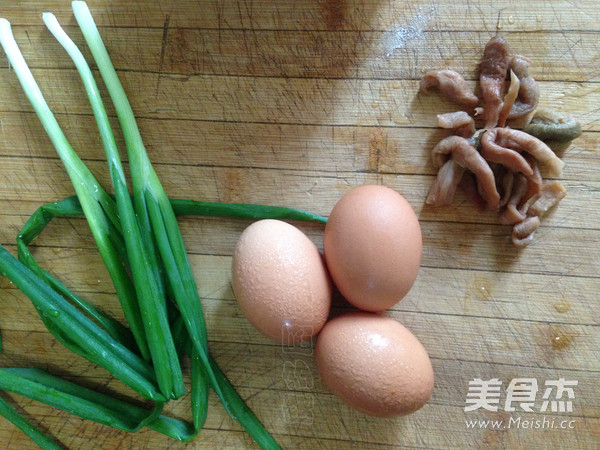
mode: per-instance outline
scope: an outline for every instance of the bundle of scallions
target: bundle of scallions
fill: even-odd
[[[291,208],[269,206],[172,200],[168,198],[149,160],[131,108],[87,5],[80,0],[72,3],[75,16],[115,108],[124,137],[131,171],[131,195],[108,118],[94,78],[82,54],[51,13],[42,14],[44,22],[75,63],[88,95],[105,150],[114,194],[108,194],[72,148],[47,104],[15,41],[8,21],[0,18],[0,41],[11,65],[62,161],[72,182],[76,196],[40,207],[28,221],[17,239],[18,260],[0,245],[0,273],[9,278],[32,302],[49,332],[71,351],[105,369],[139,395],[154,402],[154,408],[146,409],[64,380],[40,369],[0,368],[0,390],[12,392],[66,411],[80,417],[131,432],[147,427],[181,441],[195,438],[206,420],[209,388],[214,390],[232,419],[237,420],[262,448],[280,448],[235,391],[208,351],[207,334],[201,303],[176,218],[180,213],[251,218],[277,218],[326,222],[324,217]],[[27,246],[56,215],[84,215],[115,288],[128,326],[115,320],[77,295],[37,264]],[[191,358],[191,423],[162,415],[163,405],[170,400],[179,398],[186,393],[180,360],[184,353]],[[54,440],[36,428],[0,396],[0,413],[18,427],[42,448],[60,448]]]

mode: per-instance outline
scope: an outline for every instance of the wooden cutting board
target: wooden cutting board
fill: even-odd
[[[179,2],[115,0],[89,3],[138,120],[150,156],[169,196],[189,199],[286,205],[327,215],[339,197],[354,186],[370,182],[397,188],[409,201],[421,219],[424,243],[422,268],[413,290],[389,313],[412,330],[429,351],[436,375],[434,395],[423,409],[403,419],[372,419],[349,409],[322,386],[314,363],[312,346],[293,350],[280,347],[257,333],[242,316],[231,291],[229,271],[233,246],[248,221],[216,218],[183,218],[181,225],[206,311],[211,352],[238,391],[283,448],[417,448],[597,448],[600,444],[600,359],[600,256],[600,164],[598,152],[600,129],[600,15],[597,1],[416,1],[280,0]],[[447,68],[459,71],[475,87],[478,63],[486,41],[500,33],[515,51],[532,59],[531,74],[540,82],[541,104],[577,117],[585,133],[562,155],[567,165],[560,179],[569,192],[561,204],[544,219],[533,243],[521,251],[510,245],[510,227],[499,225],[493,212],[478,212],[461,193],[451,206],[435,210],[423,204],[435,174],[428,153],[444,134],[437,129],[436,114],[453,111],[453,105],[437,96],[417,96],[419,79],[426,70]],[[0,243],[14,253],[17,232],[37,207],[74,194],[64,170],[2,52],[0,70]],[[10,20],[23,53],[73,147],[105,186],[109,186],[103,151],[85,95],[71,62],[41,23],[41,12],[52,11],[89,58],[68,2],[0,2],[0,15]],[[0,323],[3,367],[39,367],[104,392],[126,397],[131,393],[103,370],[69,353],[47,333],[29,301],[6,278],[0,279]],[[132,435],[89,422],[20,397],[2,393],[67,448],[241,448],[256,445],[211,394],[207,424],[194,442],[182,445],[148,429]],[[56,219],[35,243],[34,254],[44,266],[75,291],[119,316],[114,291],[83,219]],[[465,411],[470,382],[500,380],[500,401],[496,410]],[[531,386],[534,379],[538,387],[532,412],[521,410],[519,402],[506,403],[513,382]],[[24,449],[34,445],[8,422],[0,418],[0,448]],[[543,412],[545,391],[560,379],[575,385],[559,399],[555,387]],[[166,407],[167,412],[181,418],[190,418],[187,397]],[[322,226],[298,224],[322,248]],[[335,309],[348,309],[342,299],[335,299]]]

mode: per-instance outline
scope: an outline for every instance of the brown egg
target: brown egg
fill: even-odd
[[[365,185],[356,188],[344,195],[333,208],[325,229],[324,240],[324,250],[327,266],[334,283],[345,298],[355,306],[367,311],[381,311],[392,307],[406,295],[414,283],[421,264],[422,240],[420,225],[414,211],[405,199],[397,192],[384,186],[372,185]]]
[[[339,316],[329,321],[318,336],[315,353],[318,370],[325,386],[350,406],[364,413],[379,417],[391,417],[411,413],[421,408],[430,398],[434,384],[433,370],[426,350],[410,331],[394,319],[376,313],[362,312],[354,312]]]
[[[232,283],[234,294],[244,315],[258,331],[275,340],[290,345],[309,339],[320,331],[327,319],[330,310],[332,290],[331,283],[324,261],[316,246],[302,231],[290,224],[277,220],[262,220],[254,223],[245,229],[237,243],[233,257],[232,268]]]

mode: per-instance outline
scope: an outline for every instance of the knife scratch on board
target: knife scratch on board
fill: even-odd
[[[166,48],[167,44],[169,27],[170,21],[170,14],[166,14],[163,29],[163,33],[162,37],[161,50],[159,62],[157,79],[156,88],[155,94],[158,95],[159,88],[162,72],[163,67]]]

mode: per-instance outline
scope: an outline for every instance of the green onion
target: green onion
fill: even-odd
[[[207,336],[202,308],[196,285],[176,218],[167,196],[149,160],[131,107],[89,10],[85,2],[75,1],[72,4],[75,17],[94,58],[114,105],[124,136],[131,170],[134,201],[143,235],[154,236],[165,270],[170,289],[174,296],[174,300],[182,314],[186,326],[213,388],[229,413],[229,407],[211,367],[208,357]]]
[[[142,355],[148,359],[149,352],[134,287],[124,266],[119,253],[125,245],[113,230],[122,231],[115,202],[101,187],[93,175],[73,150],[47,104],[14,39],[10,24],[6,19],[0,19],[0,42],[28,98],[58,153],[68,173],[106,267],[114,284],[125,315]]]
[[[59,450],[63,448],[58,445],[49,437],[38,429],[28,421],[4,399],[0,396],[0,414],[11,422],[28,436],[31,440],[44,449]]]
[[[263,449],[280,449],[280,447],[241,398],[212,357],[209,356],[209,360],[212,369],[222,389],[223,395],[226,397],[231,413]],[[184,326],[181,325],[181,319],[174,324],[174,334],[176,340],[183,349],[193,358],[195,350]]]
[[[206,376],[198,356],[193,354],[195,350],[188,335],[180,315],[173,326],[173,333],[178,349],[186,351],[192,359],[192,403],[193,425],[163,416],[148,424],[149,428],[184,442],[194,439],[206,419],[207,403]],[[203,202],[189,200],[169,199],[176,215],[203,215],[255,219],[282,218],[292,220],[326,222],[327,218],[296,209],[276,206]],[[41,206],[26,223],[19,235],[17,240],[20,256],[28,266],[39,267],[33,256],[27,247],[43,230],[55,216],[80,216],[84,214],[77,197],[70,197],[61,201]],[[210,362],[228,400],[231,409],[240,422],[244,426],[263,448],[279,448],[233,388],[211,357]],[[104,399],[104,395],[101,402],[124,408],[131,417],[139,417],[143,412],[138,408],[123,402],[116,401],[112,398]],[[103,313],[98,309],[94,317],[97,321],[102,322]],[[0,268],[4,271],[8,264],[2,260],[0,251]],[[7,383],[6,390],[11,390],[11,384]],[[89,420],[96,420],[93,416]],[[82,416],[77,412],[73,412],[77,415]],[[68,294],[72,295],[66,288]]]
[[[171,204],[176,215],[197,215],[208,216],[231,217],[260,220],[261,219],[273,219],[301,221],[312,221],[322,223],[327,223],[327,218],[323,216],[293,208],[267,205],[209,202],[175,199],[170,199]]]
[[[4,368],[0,371],[0,389],[15,393],[46,404],[68,412],[79,417],[129,432],[136,432],[142,428],[147,427],[180,441],[187,441],[193,439],[199,431],[188,423],[161,415],[163,404],[156,403],[153,409],[149,410],[61,379],[39,369],[26,369]]]
[[[179,216],[186,215],[214,216],[250,219],[284,219],[302,221],[314,221],[325,224],[327,218],[308,212],[286,207],[251,204],[238,204],[215,202],[204,202],[189,200],[169,199],[175,214]],[[172,436],[173,431],[167,432],[162,428],[174,426],[179,432],[179,440],[185,441],[193,438],[206,419],[208,395],[207,386],[208,381],[201,361],[190,340],[180,314],[173,325],[173,334],[179,351],[184,351],[190,356],[192,363],[191,386],[192,406],[195,434],[189,425],[163,418],[151,427],[156,430]],[[20,257],[27,266],[39,267],[33,256],[27,247],[56,216],[83,216],[83,211],[77,197],[70,197],[61,201],[44,205],[37,209],[20,232],[17,241]],[[228,403],[238,410],[234,414],[246,429],[252,427],[256,430],[251,433],[264,448],[277,448],[260,423],[243,402],[224,375],[212,361],[213,369],[221,379],[220,384],[225,387],[224,394],[229,396]],[[94,316],[95,320],[102,321],[101,317]],[[67,289],[67,295],[72,295]],[[102,316],[102,312],[97,313]]]
[[[206,387],[207,382],[204,367],[200,365],[198,356],[192,354],[196,351],[190,340],[180,315],[173,326],[173,334],[178,348],[187,352],[192,357],[192,411],[195,426],[162,416],[148,425],[152,429],[184,442],[194,438],[206,419],[207,392]],[[325,223],[327,219],[322,216],[292,208],[263,205],[216,203],[174,199],[169,199],[174,211],[178,215],[199,215],[257,219],[274,218]],[[23,257],[25,263],[37,265],[27,246],[39,235],[55,216],[83,216],[83,210],[76,196],[60,201],[41,206],[25,224],[18,237],[19,252]],[[275,442],[241,399],[212,358],[210,362],[216,377],[218,377],[224,395],[228,396],[228,403],[234,415],[263,448],[279,448]],[[5,267],[0,258],[0,268]],[[99,310],[97,314],[104,315]],[[130,413],[134,415],[140,412]]]
[[[17,238],[18,259],[30,269],[48,285],[76,305],[97,323],[114,339],[132,351],[137,352],[137,347],[129,329],[111,317],[101,313],[92,305],[72,292],[58,280],[38,265],[27,247],[39,234],[52,219],[56,215],[83,215],[83,211],[76,195],[59,202],[51,203],[38,208],[26,223]]]
[[[209,381],[202,361],[197,351],[190,341],[183,321],[181,315],[177,313],[172,325],[173,335],[179,352],[187,354],[191,360],[191,406],[194,425],[195,429],[202,429],[207,417],[209,386]]]
[[[111,427],[130,432],[136,432],[143,427],[147,427],[172,438],[184,442],[191,440],[198,434],[198,430],[186,422],[161,415],[163,404],[156,404],[153,409],[149,410],[56,377],[40,369],[20,369],[6,368],[0,370],[0,388],[46,404],[70,413],[79,417],[97,422]]]
[[[158,392],[152,381],[154,374],[151,368],[141,359],[112,338],[102,329],[65,299],[58,294],[32,271],[15,258],[5,249],[0,244],[0,273],[11,279],[20,290],[31,300],[46,324],[53,324],[48,328],[50,332],[61,331],[57,334],[53,333],[62,342],[66,336],[72,344],[69,348],[92,362],[105,368],[127,385],[144,397],[157,401],[165,401],[164,397]]]
[[[152,411],[145,411],[141,414],[131,414],[127,411],[114,408],[121,403],[115,399],[107,397],[91,390],[85,389],[64,380],[52,376],[41,370],[35,369],[19,369],[5,368],[0,370],[0,388],[58,408],[86,419],[90,419],[103,424],[134,433],[157,418],[162,410],[163,403],[157,403]]]
[[[140,229],[126,183],[125,176],[116,144],[102,100],[93,76],[82,54],[58,23],[54,15],[50,13],[44,13],[42,17],[48,28],[73,60],[79,72],[91,104],[105,149],[115,193],[119,215],[125,235],[124,239],[146,336],[157,378],[161,391],[165,397],[180,398],[185,392],[182,373],[168,323],[165,294],[157,258],[151,235],[148,231],[143,234]]]
[[[147,427],[156,431],[183,442],[193,439],[199,431],[190,424],[179,420],[161,415],[163,404],[155,404],[152,411],[61,379],[39,369],[26,369],[4,368],[0,370],[0,389],[18,394],[68,412],[79,417],[129,432],[136,432],[143,427]],[[0,413],[6,417],[22,429],[43,448],[60,448],[47,437],[25,421],[23,417],[11,407],[12,411],[0,404]],[[38,436],[48,442],[38,441]]]

